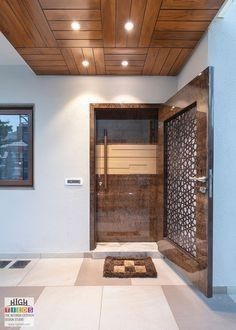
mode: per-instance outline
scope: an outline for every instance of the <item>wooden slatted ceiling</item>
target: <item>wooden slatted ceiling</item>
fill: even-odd
[[[193,50],[224,1],[219,0],[87,0],[0,0],[0,29],[34,71],[38,74],[101,75],[177,75],[191,54]],[[129,20],[134,23],[134,29],[129,32],[125,31],[124,24]],[[72,31],[71,22],[75,20],[79,21],[81,27],[79,31]],[[129,60],[129,65],[125,68],[121,66],[121,60]],[[82,62],[85,58],[90,64],[87,68],[83,67]]]

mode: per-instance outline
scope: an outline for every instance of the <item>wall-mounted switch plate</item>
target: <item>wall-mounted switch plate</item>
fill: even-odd
[[[66,178],[65,181],[65,185],[68,186],[79,186],[83,185],[83,179],[81,178]]]

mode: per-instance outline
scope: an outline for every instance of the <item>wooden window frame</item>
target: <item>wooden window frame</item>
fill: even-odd
[[[32,105],[0,105],[0,115],[19,115],[23,114],[29,116],[29,166],[28,179],[26,180],[1,180],[0,178],[0,188],[9,187],[33,187],[33,147],[34,143],[33,138],[33,130],[34,132],[33,124],[33,120],[34,106]]]

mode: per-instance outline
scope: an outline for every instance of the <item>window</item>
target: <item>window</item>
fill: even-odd
[[[33,107],[23,107],[17,108],[0,107],[0,186],[33,186]]]

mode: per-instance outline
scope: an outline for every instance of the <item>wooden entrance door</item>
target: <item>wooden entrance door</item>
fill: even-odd
[[[95,248],[97,242],[107,241],[131,242],[157,241],[158,221],[157,199],[158,173],[162,171],[161,154],[162,148],[157,148],[158,104],[95,104],[90,107],[90,123],[91,127],[90,144],[91,185],[90,230],[90,237],[91,249]]]
[[[212,194],[213,154],[212,149],[213,145],[211,103],[211,70],[207,69],[170,99],[159,112],[160,127],[159,132],[159,141],[164,147],[163,193],[163,239],[159,243],[159,250],[179,268],[206,296],[212,296]]]

